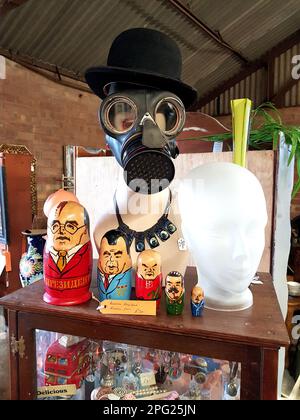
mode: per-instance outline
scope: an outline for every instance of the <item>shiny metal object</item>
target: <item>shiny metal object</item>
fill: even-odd
[[[229,362],[230,369],[229,378],[229,382],[227,385],[226,389],[226,393],[231,397],[236,397],[238,392],[238,386],[236,382],[236,378],[238,369],[238,363],[236,362]]]
[[[238,389],[236,382],[234,380],[230,382],[229,383],[227,386],[227,394],[232,397],[235,397],[237,395]]]

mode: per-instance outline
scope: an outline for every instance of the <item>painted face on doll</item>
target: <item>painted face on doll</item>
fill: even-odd
[[[48,228],[47,233],[48,237],[48,241],[56,251],[68,251],[77,246],[83,245],[89,241],[88,226],[88,219],[83,206],[78,203],[69,201],[71,202],[61,202],[50,211],[48,222]]]
[[[183,295],[184,291],[183,278],[181,274],[177,272],[173,272],[169,273],[166,279],[166,287],[165,289],[166,293],[170,300],[176,301],[177,300]]]
[[[161,257],[159,253],[153,250],[146,250],[142,252],[139,255],[137,263],[137,269],[138,273],[143,279],[148,280],[154,280],[161,272]]]
[[[201,303],[201,302],[204,298],[204,293],[202,288],[198,286],[195,286],[192,290],[191,298],[193,303],[197,304]]]
[[[131,260],[130,256],[127,251],[127,245],[125,239],[121,236],[116,239],[113,244],[107,237],[104,236],[101,241],[99,257],[99,268],[101,272],[105,274],[114,275],[127,271],[131,266]]]

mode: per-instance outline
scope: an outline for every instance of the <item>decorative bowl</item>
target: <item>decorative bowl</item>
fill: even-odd
[[[287,282],[288,286],[288,291],[290,296],[294,296],[295,297],[300,296],[300,284],[299,282],[289,281]]]

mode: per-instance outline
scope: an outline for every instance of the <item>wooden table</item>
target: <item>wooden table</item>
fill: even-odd
[[[254,297],[254,306],[247,310],[236,312],[222,312],[205,309],[203,317],[194,319],[191,315],[189,298],[192,285],[196,283],[196,271],[190,267],[186,274],[186,304],[183,316],[167,316],[163,298],[158,316],[135,316],[101,315],[96,310],[97,303],[93,300],[83,305],[72,307],[57,307],[48,305],[42,301],[43,284],[39,282],[13,293],[0,300],[0,304],[8,309],[10,340],[14,336],[18,342],[23,337],[25,344],[25,354],[22,358],[19,353],[11,354],[10,362],[11,376],[11,399],[35,399],[36,381],[35,334],[35,329],[46,330],[98,339],[103,339],[121,343],[139,345],[154,348],[193,354],[225,360],[241,362],[241,399],[277,399],[277,383],[278,351],[280,347],[288,347],[289,339],[280,310],[270,275],[262,274],[263,285],[252,286]]]

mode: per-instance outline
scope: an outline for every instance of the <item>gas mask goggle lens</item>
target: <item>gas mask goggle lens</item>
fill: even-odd
[[[124,97],[118,95],[112,98],[108,98],[108,102],[103,107],[103,112],[101,114],[101,122],[110,133],[116,135],[125,134],[135,126],[138,122],[138,111],[137,106],[130,98]],[[166,138],[175,136],[182,131],[185,120],[185,111],[184,106],[179,99],[172,98],[168,97],[160,100],[155,108],[153,117],[150,112],[145,113],[139,123],[141,126],[148,119],[155,123]]]
[[[149,194],[158,192],[169,186],[175,175],[175,169],[172,160],[176,158],[179,152],[176,143],[175,136],[182,131],[185,121],[185,107],[178,97],[168,92],[146,91],[134,91],[118,93],[109,96],[102,102],[99,113],[100,121],[103,129],[107,135],[107,141],[114,155],[124,170],[125,181],[134,191]]]

